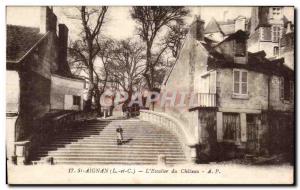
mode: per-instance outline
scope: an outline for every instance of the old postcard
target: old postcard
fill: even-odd
[[[6,6],[6,152],[8,184],[233,184],[294,184],[295,132],[295,82],[294,49],[295,35],[294,6],[217,7],[199,6],[129,6],[125,7],[103,6]]]

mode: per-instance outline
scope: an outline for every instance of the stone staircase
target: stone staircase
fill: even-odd
[[[123,119],[112,119],[110,120],[98,120],[88,121],[72,128],[72,130],[58,136],[49,145],[40,147],[32,161],[33,164],[45,163],[53,158],[53,164],[137,164],[142,164],[146,165],[151,164],[157,164],[158,158],[161,154],[166,157],[166,164],[182,164],[187,162],[186,158],[183,152],[182,147],[176,136],[164,129],[153,125],[148,122],[135,119],[131,119],[127,120]],[[125,142],[121,145],[117,145],[116,126],[121,125],[124,131],[123,134]]]

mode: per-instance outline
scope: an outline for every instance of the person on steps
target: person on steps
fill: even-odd
[[[119,125],[117,129],[116,128],[117,138],[117,144],[120,145],[123,143],[123,130],[120,125]]]

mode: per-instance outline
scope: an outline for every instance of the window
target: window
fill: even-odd
[[[294,96],[294,82],[292,81],[290,81],[290,93],[291,91],[290,99],[293,100]]]
[[[284,80],[284,100],[290,100],[291,99],[291,95],[290,97],[291,93],[290,82],[289,80]]]
[[[284,79],[285,78],[281,77],[279,79],[279,95],[280,99],[282,99],[283,101],[284,97]]]
[[[240,115],[236,113],[223,113],[223,139],[226,140],[233,140],[235,141],[241,138],[240,127]]]
[[[279,47],[277,46],[276,45],[273,49],[273,55],[275,56],[279,56]]]
[[[280,37],[280,26],[272,26],[272,42],[278,42]]]
[[[282,10],[278,7],[274,7],[273,9],[272,7],[272,12],[273,16],[275,16],[280,15],[281,11]]]
[[[235,56],[244,57],[246,53],[246,45],[245,40],[237,39],[236,42],[235,52]]]
[[[80,106],[81,101],[81,97],[79,96],[73,96],[73,105],[77,105]]]
[[[289,101],[291,100],[293,96],[294,90],[293,82],[288,80],[289,79],[283,79],[285,78],[281,77],[279,79],[279,96],[281,100],[285,100]]]
[[[248,93],[248,75],[247,71],[237,70],[233,70],[233,92],[234,94],[243,95],[247,95]]]

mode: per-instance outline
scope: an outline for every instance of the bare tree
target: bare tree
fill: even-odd
[[[171,52],[173,57],[176,59],[177,58],[181,48],[183,44],[183,40],[185,39],[186,35],[188,32],[188,27],[187,27],[183,24],[177,24],[172,26],[171,25],[170,29],[167,34],[165,38],[165,43]]]
[[[146,66],[145,70],[143,74],[145,78],[148,88],[152,91],[155,87],[155,77],[156,69],[158,68],[161,61],[161,57],[168,47],[167,45],[160,47],[153,47],[155,46],[155,42],[160,34],[164,32],[164,28],[167,29],[171,27],[176,24],[183,24],[183,19],[190,11],[184,7],[176,6],[178,7],[173,7],[167,6],[169,7],[147,6],[138,6],[132,8],[131,13],[132,18],[135,20],[138,25],[137,27],[138,33],[142,40],[144,41],[146,49]],[[154,52],[154,48],[159,49]]]
[[[102,64],[100,67],[100,71],[96,71],[95,74],[95,84],[97,84],[97,87],[95,87],[94,99],[95,101],[96,109],[100,115],[101,113],[101,108],[100,99],[107,87],[107,84],[112,82],[109,77],[110,73],[109,72],[109,67],[113,64],[112,57],[112,52],[114,45],[114,44],[113,40],[109,39],[105,39],[98,43],[98,45],[100,50],[98,53],[98,55],[100,59]]]
[[[128,95],[128,99],[123,103],[127,105],[131,99],[133,94],[134,88],[138,88],[141,83],[143,79],[143,73],[145,69],[145,59],[144,48],[140,46],[139,42],[134,42],[130,39],[122,40],[115,43],[115,46],[112,52],[112,63],[109,67],[109,71],[110,75],[114,80]]]
[[[80,19],[82,27],[81,39],[77,40],[71,44],[70,48],[69,48],[71,56],[73,56],[73,60],[72,64],[76,65],[77,68],[81,68],[88,74],[89,88],[87,98],[85,105],[85,110],[91,110],[92,103],[93,93],[96,93],[99,97],[99,91],[98,86],[100,81],[101,81],[95,69],[95,61],[101,49],[101,46],[99,41],[101,30],[105,21],[106,14],[108,9],[109,8],[105,6],[101,7],[89,7],[83,6],[78,8],[80,15],[78,19]]]

